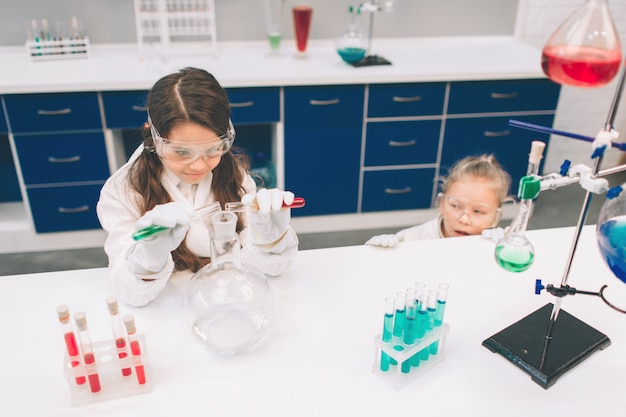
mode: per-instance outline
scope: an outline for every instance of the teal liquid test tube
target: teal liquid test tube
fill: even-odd
[[[427,316],[426,321],[426,328],[425,334],[428,334],[432,332],[434,327],[434,322],[437,304],[438,295],[438,291],[434,290],[430,290],[429,292],[426,313]],[[420,360],[428,360],[430,353],[429,346],[419,351]]]
[[[428,296],[423,294],[418,297],[417,308],[416,323],[415,321],[414,341],[419,341],[425,336],[427,327],[427,322],[428,318],[427,314]],[[416,352],[410,359],[411,365],[416,367],[419,366],[420,360],[420,352]]]
[[[395,311],[395,297],[387,297],[385,300],[384,325],[383,324],[382,342],[391,342],[393,338],[394,315]],[[388,371],[390,366],[391,360],[390,356],[385,352],[381,350],[381,356],[380,369],[383,371]]]
[[[412,297],[407,297],[405,305],[405,327],[403,337],[403,343],[406,345],[412,345],[415,340],[415,327],[417,312],[417,304],[415,299],[411,296]],[[409,373],[411,366],[411,358],[404,360],[401,366],[401,373]]]
[[[405,325],[405,317],[406,313],[405,309],[406,297],[406,291],[399,291],[396,296],[395,303],[395,312],[393,332],[393,337],[402,338]]]
[[[446,305],[447,297],[449,286],[447,283],[440,283],[438,289],[438,293],[436,310],[434,318],[434,329],[438,328],[442,326]],[[437,341],[430,345],[430,354],[437,354],[438,350],[439,342]]]

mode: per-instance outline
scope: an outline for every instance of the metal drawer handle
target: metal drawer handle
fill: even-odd
[[[412,189],[411,187],[406,187],[402,189],[397,189],[385,188],[385,191],[383,191],[387,194],[404,194],[409,193],[413,190]]]
[[[229,103],[231,108],[242,108],[251,107],[254,105],[254,101],[245,101],[247,102],[235,103]]]
[[[77,162],[81,160],[81,157],[78,155],[75,156],[66,158],[64,158],[48,157],[48,161],[52,163],[66,163]]]
[[[71,108],[64,108],[66,109],[54,110],[37,110],[38,115],[47,116],[63,115],[72,113],[71,112]]]
[[[421,96],[417,95],[419,96],[407,97],[403,97],[395,96],[391,99],[395,102],[402,103],[416,102],[422,100],[422,96]]]
[[[417,141],[414,139],[406,141],[397,141],[391,140],[388,142],[389,146],[394,147],[404,147],[413,146],[417,144]]]
[[[133,111],[144,112],[148,111],[147,110],[147,106],[133,105],[132,108]]]
[[[502,131],[484,131],[484,133],[483,133],[485,137],[503,137],[508,136],[512,133],[511,132],[510,130],[506,130]]]
[[[340,103],[340,101],[337,97],[337,99],[327,100],[310,100],[310,104],[314,106],[330,105],[334,105]]]
[[[491,93],[491,98],[496,99],[511,99],[519,97],[517,92],[512,92],[510,93]]]
[[[58,209],[57,209],[59,213],[69,214],[74,213],[84,212],[89,210],[89,205],[84,205],[78,207],[72,208],[58,207]]]

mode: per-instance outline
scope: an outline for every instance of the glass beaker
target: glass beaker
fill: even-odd
[[[185,324],[199,337],[210,350],[222,354],[234,354],[246,350],[261,340],[270,327],[273,307],[273,300],[270,285],[264,274],[251,265],[242,263],[240,255],[240,242],[236,231],[237,215],[231,212],[221,211],[210,216],[213,232],[211,238],[211,263],[194,274],[187,284],[183,296],[183,312]]]
[[[622,59],[621,46],[606,0],[587,0],[584,5],[574,12],[551,36],[542,51],[541,65],[544,72],[550,79],[559,84],[581,87],[598,87],[609,83],[615,76],[620,68]]]
[[[283,33],[283,25],[284,11],[286,0],[265,0],[266,28],[271,51],[275,53],[279,52]]]
[[[297,51],[301,57],[305,54],[307,47],[313,11],[312,7],[304,5],[293,6],[292,12],[293,14],[294,27]]]

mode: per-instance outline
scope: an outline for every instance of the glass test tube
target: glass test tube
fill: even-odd
[[[426,285],[424,282],[417,282],[415,283],[416,295],[416,299],[417,299],[422,295],[425,293]]]
[[[69,307],[65,304],[57,306],[57,313],[64,337],[67,352],[72,368],[76,367],[80,365],[80,356],[78,344],[72,327],[70,321]],[[85,376],[78,376],[75,378],[76,384],[81,385],[86,382]]]
[[[141,356],[141,347],[136,335],[136,329],[134,321],[134,317],[130,314],[124,316],[123,320],[128,336],[131,350],[133,357],[140,358]],[[143,365],[139,364],[135,366],[138,384],[146,384],[145,370]]]
[[[445,283],[440,283],[439,286],[436,311],[434,317],[434,328],[441,327],[443,323],[443,319],[445,311],[447,296],[449,285]],[[430,346],[430,354],[437,354],[438,350],[439,341],[435,341]]]
[[[121,317],[119,313],[119,308],[116,296],[110,296],[106,298],[107,306],[110,314],[111,324],[115,342],[118,352],[118,359],[125,359],[128,355],[125,333],[124,330]],[[128,376],[132,374],[132,369],[129,367],[121,368],[122,376]]]
[[[434,321],[437,305],[438,291],[434,290],[430,290],[428,297],[426,313],[426,323],[425,334],[431,333],[434,327]],[[428,360],[430,352],[429,346],[419,351],[420,360]]]
[[[405,313],[406,291],[399,291],[396,296],[395,303],[395,313],[393,333],[393,337],[402,337],[405,324]]]
[[[413,344],[415,339],[415,327],[417,315],[417,303],[415,299],[407,297],[406,301],[405,312],[405,326],[403,339],[403,343],[407,345]],[[401,373],[409,373],[411,366],[411,357],[402,363],[401,368]]]
[[[391,342],[393,337],[393,327],[395,308],[395,297],[386,297],[385,300],[384,325],[383,327],[382,340],[384,342]],[[381,358],[380,369],[383,371],[388,371],[390,364],[390,359],[391,359],[387,353],[381,350]]]
[[[415,326],[414,340],[417,341],[423,338],[426,333],[427,321],[427,312],[428,296],[423,294],[418,296],[418,300],[416,308],[417,312]],[[410,358],[410,362],[412,366],[418,366],[420,362],[420,356],[418,351]]]
[[[80,344],[80,348],[82,352],[85,365],[92,365],[94,369],[93,373],[88,373],[87,377],[89,382],[90,388],[92,393],[99,392],[101,389],[99,377],[97,372],[95,372],[95,356],[94,354],[90,336],[87,327],[86,316],[84,312],[80,311],[75,313],[75,321],[78,331],[78,336]]]

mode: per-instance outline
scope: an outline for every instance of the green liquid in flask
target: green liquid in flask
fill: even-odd
[[[527,248],[509,247],[502,245],[496,246],[495,256],[499,265],[506,270],[512,272],[521,272],[527,270],[533,262],[534,258],[534,253]]]
[[[279,50],[280,46],[281,39],[282,37],[280,33],[273,32],[268,34],[268,38],[270,43],[270,47],[272,51],[276,51]]]

